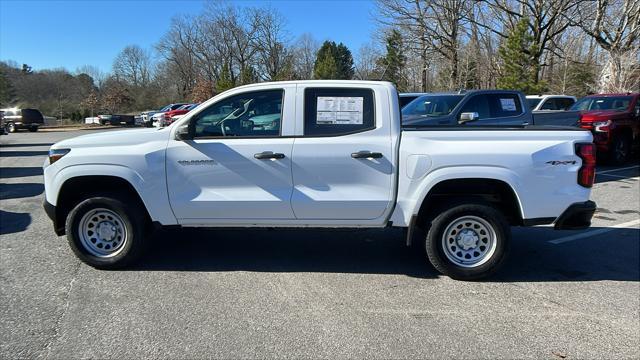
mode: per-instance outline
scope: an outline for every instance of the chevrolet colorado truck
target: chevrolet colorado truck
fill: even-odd
[[[509,248],[511,226],[554,224],[557,229],[588,228],[596,206],[589,198],[595,174],[595,158],[591,132],[578,128],[558,128],[531,126],[408,126],[402,128],[398,94],[392,83],[368,81],[336,81],[328,80],[263,83],[238,87],[217,95],[166,128],[117,131],[80,136],[54,144],[44,165],[45,199],[44,206],[58,235],[66,234],[70,247],[82,261],[99,269],[123,268],[136,260],[150,241],[149,232],[158,227],[233,227],[382,228],[390,226],[406,229],[406,243],[426,248],[426,257],[437,270],[455,279],[477,279],[490,275],[503,263]]]

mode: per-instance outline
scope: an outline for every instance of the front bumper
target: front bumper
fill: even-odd
[[[592,201],[586,201],[579,203],[575,203],[569,206],[557,219],[554,226],[556,230],[576,230],[588,228],[591,224],[591,220],[596,210],[596,203]]]
[[[48,217],[52,220],[54,229],[56,235],[61,236],[65,234],[65,228],[64,224],[59,224],[56,208],[57,207],[51,204],[45,199],[43,203],[44,210]]]

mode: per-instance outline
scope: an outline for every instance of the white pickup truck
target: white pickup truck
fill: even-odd
[[[235,88],[210,99],[167,128],[113,131],[76,137],[52,145],[44,167],[46,197],[44,206],[58,236],[66,233],[70,246],[81,261],[101,269],[125,267],[133,262],[151,240],[148,231],[163,226],[200,227],[248,227],[381,228],[389,226],[406,228],[406,243],[426,248],[427,257],[437,270],[455,279],[477,279],[493,273],[506,257],[510,239],[510,226],[553,224],[559,229],[588,228],[596,206],[589,198],[595,174],[594,148],[590,132],[576,128],[557,128],[530,126],[474,126],[472,117],[462,114],[458,125],[412,127],[402,128],[398,94],[391,83],[362,81],[297,81],[256,84]],[[504,99],[505,106],[524,106],[509,99]]]

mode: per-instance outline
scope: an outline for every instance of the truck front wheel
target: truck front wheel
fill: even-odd
[[[135,206],[119,199],[117,195],[106,194],[89,198],[77,204],[70,212],[66,221],[66,232],[68,241],[75,254],[84,262],[93,267],[101,269],[114,269],[126,267],[134,262],[142,254],[145,244],[146,226],[142,211]]]
[[[498,270],[506,257],[508,251],[510,236],[510,228],[502,213],[490,206],[478,203],[471,203],[452,206],[432,219],[426,238],[425,246],[428,259],[439,272],[454,279],[463,280],[474,280],[489,276]]]
[[[623,135],[616,136],[611,144],[611,148],[609,154],[609,162],[614,165],[622,165],[628,161],[631,150],[631,142],[628,136],[621,134]]]

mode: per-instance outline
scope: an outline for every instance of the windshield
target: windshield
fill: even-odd
[[[188,106],[186,109],[187,110],[191,110],[198,106],[200,104],[198,103],[189,105]]]
[[[583,111],[596,110],[609,110],[624,111],[628,109],[630,104],[632,100],[631,96],[604,96],[600,97],[586,97],[581,99],[574,104],[570,109],[571,110]]]
[[[411,102],[402,109],[402,116],[426,116],[431,117],[442,116],[450,114],[463,97],[463,95],[428,95],[419,97]]]
[[[541,102],[542,98],[527,98],[527,102],[529,106],[530,109],[533,109]]]
[[[171,110],[171,105],[167,105],[169,106],[166,106],[159,110],[159,112],[166,112]]]

